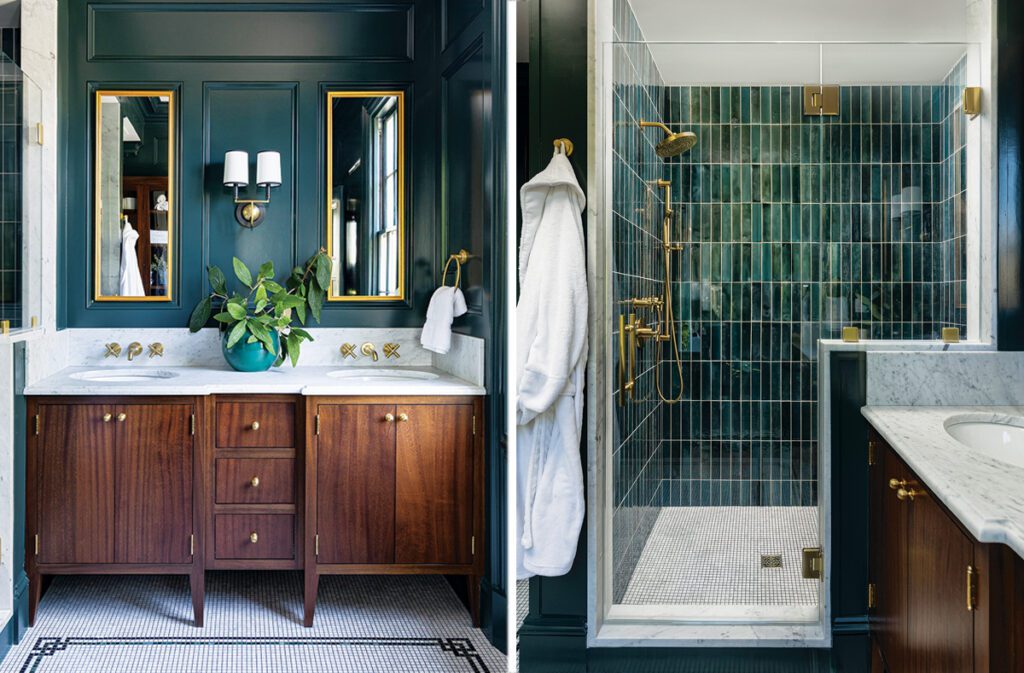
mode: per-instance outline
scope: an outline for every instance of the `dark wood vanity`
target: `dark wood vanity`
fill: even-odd
[[[203,624],[203,586],[205,569],[304,569],[304,624],[312,626],[320,574],[436,574],[465,576],[474,626],[479,622],[479,582],[483,573],[484,477],[482,397],[305,397],[293,395],[219,395],[204,397],[30,397],[26,492],[27,571],[30,584],[30,623],[34,623],[44,575],[68,574],[189,574],[196,624]]]
[[[878,434],[871,430],[869,450],[871,550],[869,568],[869,608],[871,612],[873,673],[1007,673],[1024,671],[1024,561],[1006,545],[978,542],[957,520]]]

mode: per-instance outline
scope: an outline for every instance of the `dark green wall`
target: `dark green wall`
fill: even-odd
[[[493,51],[483,49],[483,35],[492,32],[490,3],[420,0],[327,1],[260,3],[235,2],[180,3],[70,0],[61,4],[60,98],[62,147],[60,325],[71,327],[130,326],[181,327],[205,289],[205,265],[229,266],[234,254],[253,266],[270,258],[281,273],[325,244],[324,92],[329,88],[398,89],[406,90],[407,250],[408,301],[357,304],[332,303],[324,310],[324,326],[419,326],[444,255],[463,246],[479,255],[490,253],[489,217],[467,193],[445,189],[445,176],[458,186],[486,177],[484,169],[464,176],[462,164],[447,165],[443,157],[464,158],[470,134],[493,129],[466,125],[468,109],[479,102],[478,85],[492,75]],[[110,86],[176,89],[178,133],[176,183],[177,226],[173,301],[168,303],[108,303],[92,301],[92,92]],[[230,194],[221,184],[223,153],[227,149],[264,150],[281,151],[284,183],[274,191],[265,223],[251,231],[236,224]],[[477,318],[490,291],[482,264],[471,265],[469,290]]]

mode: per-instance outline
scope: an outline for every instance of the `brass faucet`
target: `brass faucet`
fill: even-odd
[[[137,342],[133,342],[128,346],[127,355],[128,361],[132,361],[138,355],[142,354],[143,350],[141,343]]]
[[[378,361],[378,354],[373,344],[368,341],[361,346],[361,350],[362,354],[367,356],[371,356],[374,362]]]

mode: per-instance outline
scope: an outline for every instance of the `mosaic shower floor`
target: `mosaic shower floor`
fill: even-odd
[[[212,572],[207,575],[205,628],[193,627],[187,578],[168,576],[57,577],[40,604],[37,624],[0,664],[0,673],[235,673],[241,671],[249,673],[496,673],[506,671],[505,659],[470,622],[469,615],[443,577],[322,577],[314,628],[302,627],[302,582],[300,573]]]
[[[818,513],[816,507],[665,507],[660,512],[622,600],[623,605],[672,605],[716,608],[723,605],[723,619],[744,606],[776,606],[806,608],[801,611],[790,611],[794,616],[816,612],[820,581],[801,578],[801,559],[803,547],[818,546]],[[762,554],[781,555],[781,567],[762,568]]]

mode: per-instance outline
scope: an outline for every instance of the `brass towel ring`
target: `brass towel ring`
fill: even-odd
[[[441,287],[445,286],[449,268],[453,261],[456,265],[456,276],[453,288],[459,288],[461,277],[461,266],[469,261],[473,257],[469,252],[464,249],[460,249],[459,253],[452,253],[449,257],[443,269],[441,279]]]

